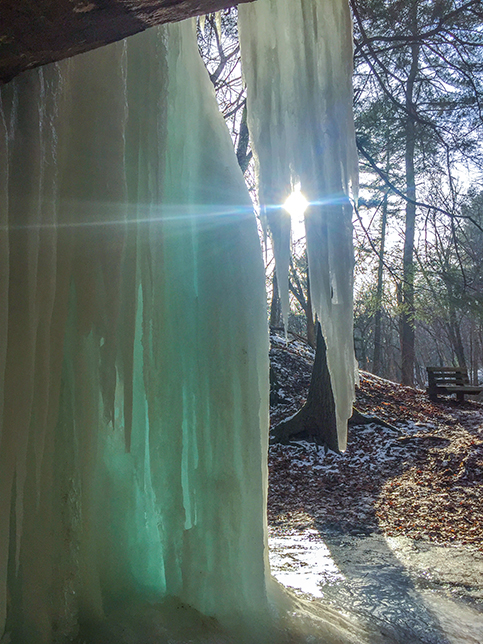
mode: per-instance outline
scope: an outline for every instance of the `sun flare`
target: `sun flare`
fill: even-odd
[[[286,200],[284,204],[284,208],[291,216],[293,221],[299,222],[303,222],[304,214],[309,204],[309,203],[301,191],[301,187],[300,184],[296,184],[293,191]]]

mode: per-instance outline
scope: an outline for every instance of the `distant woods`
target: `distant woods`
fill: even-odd
[[[354,105],[362,187],[354,216],[355,274],[355,352],[361,368],[407,384],[424,384],[426,365],[455,365],[467,367],[474,382],[483,368],[483,133],[483,2],[473,0],[350,0],[354,24]],[[232,137],[239,163],[256,204],[255,170],[250,147],[236,23],[236,8],[198,21],[199,46]],[[289,318],[289,329],[317,344],[310,300],[304,240],[294,239],[290,276],[291,312]],[[266,253],[268,311],[272,326],[282,325],[275,268],[270,251],[270,233],[260,228]]]
[[[483,211],[482,157],[483,129],[481,98],[483,86],[483,4],[479,1],[432,0],[351,0],[354,20],[354,100],[361,175],[361,190],[355,225],[356,270],[355,281],[355,350],[361,367],[405,384],[424,384],[426,365],[455,365],[469,368],[474,381],[483,365],[483,288],[482,277],[483,246],[475,242],[482,241]]]

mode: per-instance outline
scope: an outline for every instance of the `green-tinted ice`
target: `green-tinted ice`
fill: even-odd
[[[113,601],[146,597],[154,601],[173,594],[207,615],[226,616],[265,608],[265,517],[267,416],[267,341],[263,268],[254,214],[224,121],[213,105],[213,91],[197,51],[191,23],[147,33],[97,51],[23,75],[2,90],[2,181],[2,339],[3,416],[0,458],[0,630],[12,633],[15,641],[46,642],[74,633],[79,621],[101,616]]]
[[[153,30],[87,54],[23,74],[2,88],[0,100],[0,507],[0,644],[49,644],[71,641],[107,644],[234,641],[220,630],[238,625],[238,638],[255,642],[294,641],[284,633],[283,602],[269,576],[266,545],[266,459],[268,432],[268,346],[263,266],[254,214],[227,130],[216,105],[213,89],[199,56],[192,23]],[[322,629],[331,642],[351,641],[341,618],[333,615]]]

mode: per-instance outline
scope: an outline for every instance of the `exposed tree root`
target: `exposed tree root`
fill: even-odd
[[[389,429],[399,434],[403,433],[400,429],[392,425],[380,418],[376,416],[371,416],[365,415],[360,412],[354,407],[352,415],[348,422],[349,426],[361,425],[368,424],[375,424]]]

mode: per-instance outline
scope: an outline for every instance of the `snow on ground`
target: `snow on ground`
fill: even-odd
[[[325,530],[341,530],[354,534],[381,532],[388,536],[401,535],[434,542],[471,544],[483,550],[483,405],[473,401],[460,404],[448,400],[432,403],[423,391],[399,385],[362,372],[356,405],[360,412],[387,420],[395,429],[384,428],[375,424],[350,427],[347,451],[340,456],[306,442],[294,442],[287,446],[271,445],[269,456],[269,522],[274,531],[309,527]],[[296,412],[304,402],[310,380],[312,351],[299,342],[286,344],[284,338],[272,337],[271,363],[272,395],[271,418],[272,426]]]
[[[343,612],[379,625],[389,640],[406,644],[482,644],[483,635],[483,405],[473,401],[460,404],[446,399],[433,404],[423,391],[399,385],[362,372],[356,405],[360,413],[385,419],[394,429],[372,424],[349,428],[348,451],[338,455],[306,442],[270,446],[268,507],[270,558],[273,574],[281,583]],[[310,380],[313,353],[300,342],[288,343],[280,337],[271,339],[272,426],[297,412],[304,401]]]

